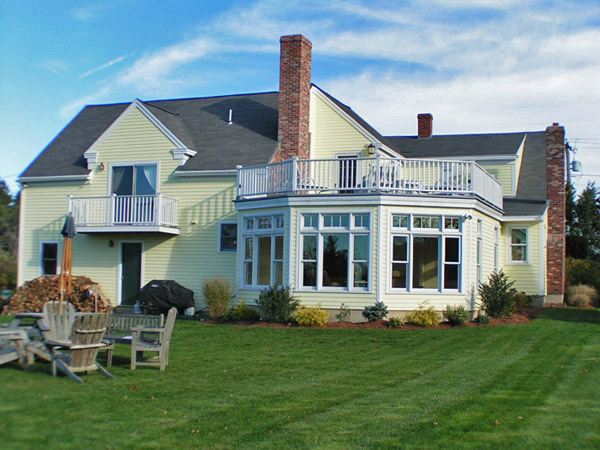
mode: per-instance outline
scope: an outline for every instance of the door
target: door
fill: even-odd
[[[121,243],[121,305],[134,305],[138,299],[138,295],[141,285],[141,272],[142,250],[142,243]]]

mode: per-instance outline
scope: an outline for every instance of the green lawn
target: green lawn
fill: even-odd
[[[170,364],[165,373],[151,367],[129,371],[128,347],[118,346],[112,370],[117,379],[109,381],[96,372],[85,376],[81,386],[64,376],[52,379],[48,363],[38,362],[26,373],[15,362],[0,368],[0,446],[4,448],[228,448],[482,448],[600,448],[600,310],[549,309],[531,324],[440,330],[399,330],[256,328],[211,325],[188,321],[177,321],[172,339]]]

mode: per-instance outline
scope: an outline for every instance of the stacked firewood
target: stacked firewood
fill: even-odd
[[[17,289],[12,297],[10,302],[4,307],[3,314],[12,314],[20,312],[41,312],[46,301],[60,300],[59,280],[60,276],[56,276],[45,276],[29,281]],[[63,300],[72,303],[77,311],[92,312],[96,310],[100,312],[111,310],[110,301],[104,297],[99,286],[90,279],[84,276],[72,276],[72,290],[71,294],[64,293]]]

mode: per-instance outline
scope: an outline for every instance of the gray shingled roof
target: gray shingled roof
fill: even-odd
[[[237,164],[248,165],[268,163],[274,154],[277,146],[278,110],[278,92],[202,98],[143,102],[150,112],[154,115],[180,140],[189,148],[198,152],[178,172],[202,170],[232,170]],[[21,175],[21,177],[35,177],[85,175],[89,173],[83,154],[131,103],[89,106],[83,109],[40,154]],[[229,126],[228,121],[230,108],[233,114],[233,123]]]

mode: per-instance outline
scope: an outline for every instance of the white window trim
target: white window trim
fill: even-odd
[[[373,274],[374,236],[373,223],[375,211],[371,209],[362,209],[347,211],[324,209],[298,210],[296,222],[296,292],[313,292],[369,294],[373,293]],[[323,260],[320,256],[323,243],[322,234],[327,232],[336,233],[346,233],[350,235],[369,235],[368,265],[369,274],[366,288],[354,287],[353,259],[354,251],[354,239],[349,238],[348,247],[348,264],[349,284],[344,287],[323,286],[322,268]],[[302,287],[303,278],[302,269],[303,235],[317,235],[317,287]],[[323,220],[323,215],[338,215],[341,214],[349,214],[349,227],[324,227]],[[302,215],[318,214],[318,224],[316,228],[303,228]],[[369,222],[368,229],[363,227],[355,227],[353,223],[353,215],[360,215],[369,213]]]
[[[155,195],[160,194],[160,160],[142,160],[140,161],[126,161],[110,162],[107,169],[108,171],[108,178],[107,195],[110,196],[112,195],[112,184],[113,168],[118,167],[128,166],[143,165],[156,165],[156,191]]]
[[[416,214],[403,211],[388,211],[388,240],[387,257],[385,263],[387,267],[387,273],[386,294],[444,295],[464,293],[464,278],[465,274],[464,259],[464,235],[463,230],[464,222],[461,218],[459,229],[445,229],[444,222],[445,217],[463,217],[459,214],[442,214],[434,212],[420,212]],[[438,256],[438,289],[424,288],[413,288],[413,237],[438,237]],[[392,270],[393,240],[394,236],[403,236],[408,238],[407,288],[392,288]],[[457,289],[444,289],[445,250],[445,237],[459,237],[459,277]],[[439,217],[439,228],[417,228],[413,226],[413,216],[426,217]],[[401,215],[408,216],[408,227],[393,227],[393,215]]]
[[[57,244],[56,275],[60,275],[62,267],[62,253],[60,244],[60,240],[41,240],[39,246],[39,259],[38,270],[39,276],[44,276],[43,263],[43,248],[44,244]]]
[[[521,266],[530,265],[531,242],[530,237],[530,225],[513,225],[508,227],[508,231],[506,241],[506,265]],[[525,245],[526,251],[526,257],[525,261],[512,261],[512,242],[511,237],[513,229],[518,229],[525,230],[525,237],[526,241]]]
[[[218,253],[233,254],[237,253],[237,249],[239,242],[239,234],[237,228],[236,228],[236,248],[231,250],[222,250],[222,225],[236,225],[238,228],[239,226],[237,221],[218,221],[218,232],[217,251]]]
[[[266,213],[257,214],[246,214],[241,216],[240,224],[242,228],[238,228],[238,243],[237,247],[239,258],[238,268],[240,275],[240,289],[247,290],[261,290],[270,286],[258,284],[258,263],[257,265],[258,248],[257,237],[266,236],[270,236],[272,241],[271,248],[271,281],[274,277],[273,265],[275,261],[275,236],[283,236],[282,285],[286,286],[289,282],[286,275],[285,264],[286,232],[287,215],[282,211]],[[246,240],[247,237],[253,237],[252,272],[252,284],[246,284],[245,258]],[[257,229],[258,219],[265,217],[272,217],[272,227],[268,229]],[[254,218],[254,226],[252,230],[246,230],[245,223],[248,218]],[[282,216],[284,221],[282,228],[276,228],[276,216]]]

